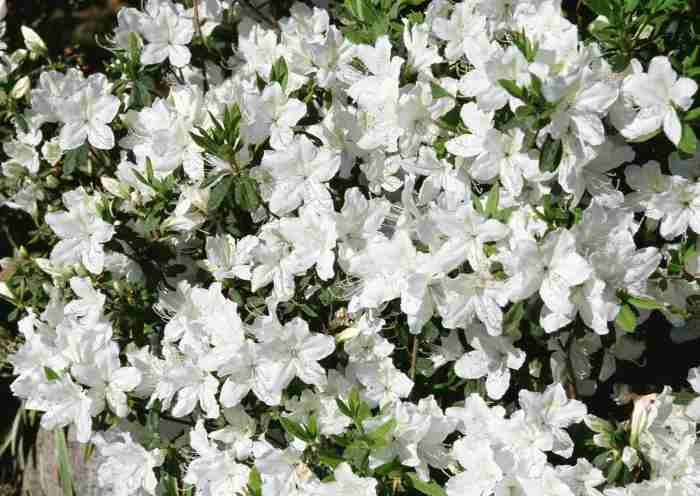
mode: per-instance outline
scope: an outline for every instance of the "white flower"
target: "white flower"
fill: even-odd
[[[92,434],[92,417],[95,413],[93,401],[82,387],[73,382],[67,374],[56,379],[39,384],[36,399],[28,403],[27,408],[44,411],[41,420],[41,427],[48,430],[58,427],[64,427],[72,423],[76,426],[77,440],[83,443],[88,442]]]
[[[593,272],[590,264],[576,252],[576,240],[570,231],[558,230],[547,235],[541,247],[534,242],[526,239],[513,241],[516,245],[511,254],[502,257],[507,273],[512,276],[507,281],[511,301],[519,301],[528,297],[537,290],[549,311],[558,314],[570,314],[573,310],[573,303],[571,299],[572,288],[585,282]],[[553,332],[557,328],[546,325],[547,332]],[[544,326],[547,320],[541,320]]]
[[[51,261],[56,264],[65,265],[82,262],[86,269],[95,274],[101,273],[103,269],[105,253],[102,245],[111,239],[115,232],[113,226],[102,220],[98,212],[98,198],[87,194],[81,186],[80,188],[63,194],[63,202],[68,211],[46,213],[46,221],[51,228],[61,239],[53,248],[51,254]]]
[[[403,156],[412,156],[416,154],[421,144],[431,144],[441,131],[436,123],[438,119],[451,110],[455,104],[453,99],[449,97],[434,99],[430,85],[423,82],[419,82],[409,90],[403,92],[398,101],[398,125],[402,130],[402,134],[399,140],[399,148]]]
[[[431,66],[442,62],[443,58],[439,55],[437,47],[430,44],[430,30],[427,23],[411,25],[408,20],[404,19],[403,41],[408,53],[408,58],[407,62],[412,69],[420,74],[431,74]]]
[[[377,479],[370,477],[360,477],[354,474],[348,463],[344,462],[338,465],[334,471],[334,481],[328,483],[320,484],[315,488],[313,488],[309,494],[316,496],[345,496],[349,495],[358,496],[376,496]]]
[[[271,179],[269,186],[265,185],[263,191],[264,198],[269,202],[269,207],[272,212],[281,215],[293,211],[303,203],[320,206],[328,202],[328,193],[325,184],[333,178],[337,172],[340,165],[340,156],[325,148],[318,148],[306,136],[299,136],[290,144],[282,150],[265,151],[259,171],[269,175]]]
[[[564,76],[550,77],[543,85],[543,94],[548,101],[558,103],[557,108],[552,117],[552,122],[545,128],[556,139],[562,138],[565,134],[570,133],[582,147],[586,145],[600,146],[605,140],[605,130],[602,122],[602,118],[618,97],[618,91],[615,86],[604,80],[588,66],[584,66],[580,70]]]
[[[246,466],[237,462],[231,451],[227,450],[219,450],[215,442],[211,442],[204,426],[204,421],[199,419],[194,429],[190,431],[190,444],[195,451],[197,455],[188,466],[184,482],[196,486],[196,496],[224,496],[242,493],[247,487],[250,469]]]
[[[71,150],[79,147],[87,140],[95,148],[107,150],[114,148],[114,134],[109,125],[117,114],[120,104],[119,98],[109,94],[110,88],[104,75],[99,74],[90,76],[81,90],[57,105],[56,113],[58,118],[64,123],[60,133],[59,142],[62,149]]]
[[[587,412],[586,405],[577,400],[568,399],[565,391],[562,385],[557,383],[547,387],[543,393],[537,393],[524,390],[519,391],[519,403],[529,424],[547,434],[551,451],[565,457],[572,455],[574,443],[564,428],[582,421]]]
[[[283,390],[296,376],[307,384],[322,386],[326,383],[326,372],[318,362],[335,351],[335,341],[332,337],[317,333],[313,334],[309,332],[307,323],[302,319],[297,317],[279,330],[281,334],[274,339],[260,346],[260,363],[262,367],[276,368],[279,375],[277,379]]]
[[[348,375],[352,374],[365,388],[361,393],[361,397],[371,405],[374,406],[378,405],[382,407],[386,405],[391,404],[401,398],[406,398],[411,392],[414,383],[408,376],[396,368],[390,357],[380,360],[367,363],[350,364],[347,371]]]
[[[526,357],[525,352],[513,346],[511,338],[504,336],[490,336],[483,331],[483,327],[477,325],[475,330],[469,330],[469,343],[475,350],[465,353],[455,364],[455,374],[460,377],[468,379],[477,379],[486,376],[486,390],[490,398],[497,400],[502,398],[510,385],[510,369],[518,370],[523,364]]]
[[[100,456],[99,460],[100,464],[97,470],[98,484],[102,490],[108,491],[115,496],[138,496],[145,493],[154,496],[156,493],[157,479],[154,472],[154,468],[161,466],[164,460],[163,453],[157,449],[149,451],[139,444],[133,441],[131,433],[110,430],[105,433],[96,433],[91,440],[97,448]]]
[[[684,111],[689,109],[693,101],[693,96],[697,90],[697,83],[688,78],[678,78],[667,57],[663,56],[657,56],[652,59],[649,65],[647,73],[638,73],[627,76],[623,83],[622,88],[623,98],[630,99],[637,111],[631,122],[627,122],[620,130],[623,136],[632,141],[643,141],[653,136],[661,126],[667,136],[676,146],[680,142],[682,129],[680,120],[677,113],[678,109]]]
[[[504,476],[503,472],[496,460],[494,450],[486,443],[472,443],[471,439],[465,437],[456,441],[453,446],[453,455],[464,470],[448,480],[446,487],[447,496],[460,496],[466,494],[483,495],[492,494],[497,484]]]
[[[689,227],[696,233],[700,233],[700,184],[691,182],[679,176],[672,176],[669,190],[657,195],[653,196],[649,203],[648,216],[661,221],[660,233],[666,240],[671,240],[685,233]]]
[[[210,236],[206,237],[206,249],[207,259],[202,261],[202,265],[213,275],[216,280],[230,279],[237,278],[245,280],[250,280],[251,276],[252,253],[259,241],[255,236],[246,236],[238,241],[229,234],[224,235]]]
[[[194,32],[194,27],[192,21],[183,15],[169,0],[161,1],[150,0],[148,9],[149,17],[145,18],[140,26],[142,34],[148,43],[146,43],[141,54],[141,62],[146,65],[162,63],[167,57],[173,66],[178,68],[186,66],[190,62],[191,54],[186,45],[191,42]]]

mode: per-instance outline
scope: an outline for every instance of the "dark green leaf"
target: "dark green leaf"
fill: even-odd
[[[250,177],[246,176],[244,177],[239,177],[235,183],[234,192],[234,198],[236,205],[237,205],[244,210],[251,211],[257,209],[260,204],[260,199],[258,195],[256,181]]]
[[[525,307],[524,302],[521,301],[514,304],[506,313],[503,320],[503,333],[506,335],[518,330],[520,323],[525,316]]]
[[[618,459],[611,465],[609,469],[606,477],[609,483],[615,482],[621,473],[624,468],[624,464],[622,459]]]
[[[81,165],[86,163],[88,159],[88,154],[89,152],[88,145],[84,143],[83,145],[73,150],[68,151],[64,156],[62,166],[62,173],[66,176],[70,175]]]
[[[609,17],[612,13],[613,3],[609,0],[584,0],[584,2],[592,11],[598,15]]]
[[[342,457],[334,453],[327,451],[323,451],[319,453],[319,461],[323,464],[327,465],[333,468],[337,467],[341,463],[344,461]]]
[[[212,189],[210,193],[207,208],[210,213],[218,209],[230,191],[234,178],[229,175],[222,178]]]
[[[554,171],[559,165],[561,161],[563,153],[563,148],[561,140],[553,140],[550,134],[547,137],[543,145],[540,156],[539,165],[541,171],[546,172]]]

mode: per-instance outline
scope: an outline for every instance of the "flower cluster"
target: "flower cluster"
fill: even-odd
[[[700,154],[689,148],[687,117],[698,88],[662,55],[615,73],[596,44],[582,41],[578,28],[562,15],[560,0],[432,2],[367,43],[347,35],[326,10],[296,3],[286,18],[265,25],[266,15],[250,18],[236,2],[201,0],[190,8],[170,0],[147,0],[143,9],[122,8],[111,41],[112,58],[103,75],[51,69],[34,79],[12,138],[3,144],[4,205],[31,215],[47,249],[4,261],[8,272],[30,265],[41,285],[19,324],[24,343],[10,359],[16,377],[11,390],[40,416],[44,429],[74,426],[79,440],[96,446],[102,495],[157,495],[181,486],[199,496],[408,494],[557,496],[694,495],[700,492],[699,398],[680,404],[670,388],[643,397],[616,383],[616,402],[630,405],[625,416],[603,418],[588,413],[587,402],[624,367],[641,363],[646,343],[638,328],[654,312],[665,316],[677,341],[692,341],[700,272]],[[657,160],[638,160],[639,144],[654,139]],[[358,1],[347,8],[362,19],[377,3]],[[2,296],[22,303],[17,288],[3,283]],[[700,367],[687,376],[695,393],[700,393]],[[0,71],[12,71],[11,57],[0,51]]]

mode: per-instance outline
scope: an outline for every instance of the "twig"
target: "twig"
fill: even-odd
[[[276,20],[268,16],[264,13],[257,7],[252,4],[249,0],[239,0],[240,3],[244,5],[250,10],[254,12],[258,17],[266,22],[275,29],[279,29],[279,26]]]
[[[572,332],[567,342],[565,351],[566,359],[566,364],[570,378],[570,382],[567,385],[567,397],[570,399],[576,399],[578,395],[576,384],[576,379],[573,364],[570,357],[571,349],[575,338],[575,334],[576,333]]]
[[[415,334],[413,337],[412,351],[411,360],[410,374],[411,380],[414,380],[416,371],[417,360],[418,342],[418,338]]]
[[[201,29],[199,11],[199,0],[193,0],[193,20],[195,32],[206,48],[207,48],[206,41],[202,33]],[[205,92],[209,90],[209,85],[207,72],[206,67],[206,62],[202,61],[203,84]]]

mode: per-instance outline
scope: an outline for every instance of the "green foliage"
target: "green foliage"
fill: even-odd
[[[671,47],[682,49],[677,55],[686,55],[687,50],[697,46],[697,7],[690,0],[584,0],[587,7],[597,15],[606,17],[590,24],[589,29],[590,33],[600,44],[615,70],[623,70],[634,57],[648,62],[654,55],[669,53]]]
[[[358,43],[373,44],[376,39],[387,34],[393,39],[398,39],[401,35],[404,25],[398,20],[404,16],[410,16],[412,12],[420,12],[419,8],[428,2],[425,0],[345,0],[337,4],[335,14],[343,26],[343,33],[352,41]]]

